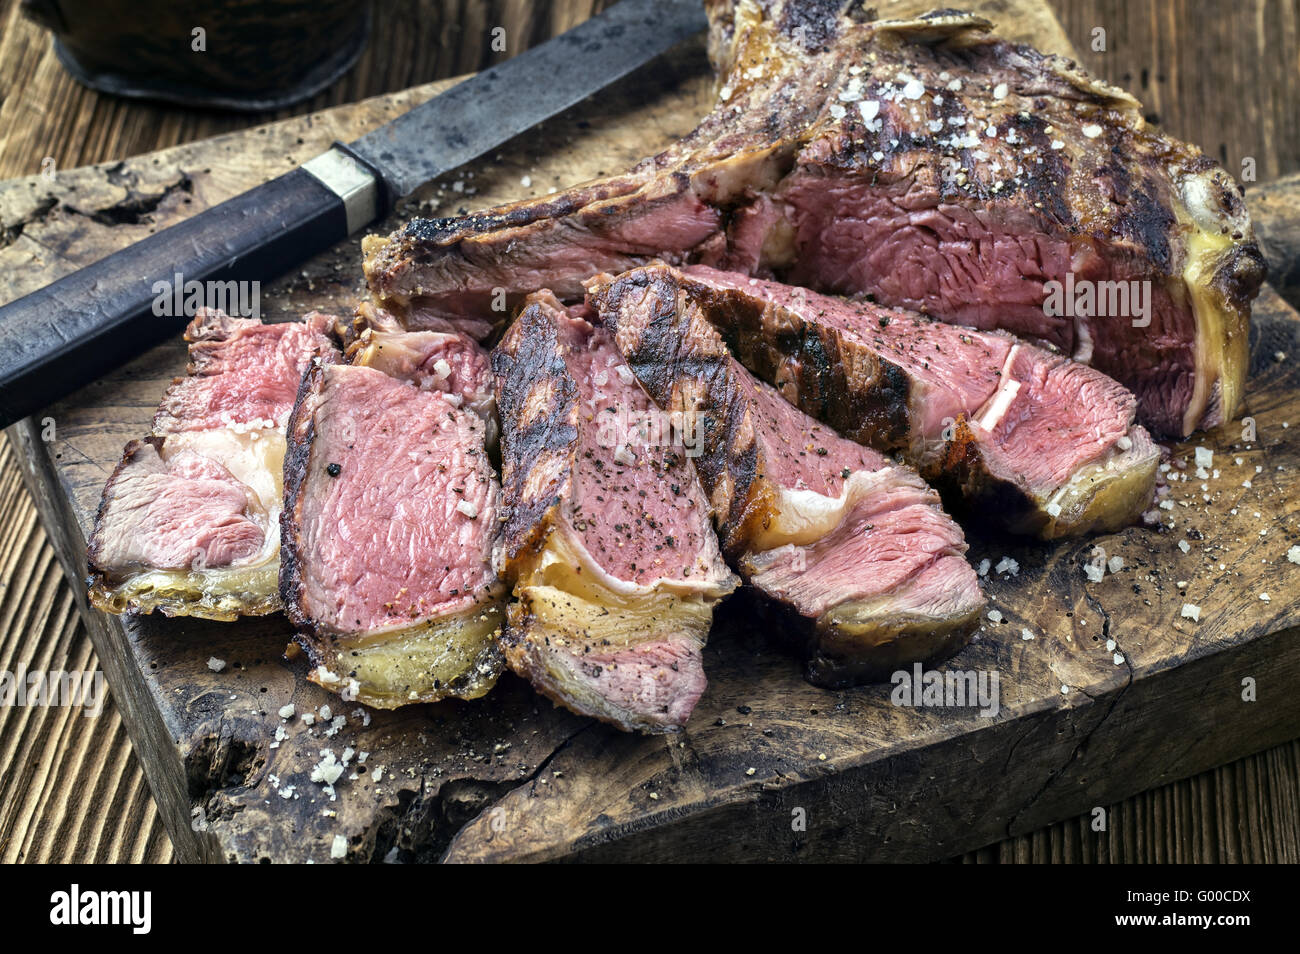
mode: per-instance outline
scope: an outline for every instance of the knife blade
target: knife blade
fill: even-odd
[[[271,279],[387,214],[398,200],[428,182],[586,98],[707,27],[700,0],[623,0],[563,34],[475,75],[351,143],[339,144],[294,170],[172,226],[0,308],[0,427],[7,427],[91,381],[181,329],[184,323],[158,314],[159,298],[185,299],[180,287],[221,288],[229,283]]]

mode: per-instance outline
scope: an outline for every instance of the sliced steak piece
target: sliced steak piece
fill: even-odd
[[[912,20],[866,21],[860,3],[819,0],[712,0],[713,54],[723,76],[717,105],[691,134],[628,173],[552,195],[452,219],[416,220],[387,238],[365,243],[367,277],[376,298],[412,323],[434,316],[486,318],[494,287],[518,297],[542,285],[566,298],[595,271],[621,271],[650,258],[710,264],[836,293],[857,294],[980,329],[1004,329],[1091,363],[1136,393],[1141,421],[1160,434],[1180,435],[1230,419],[1240,406],[1245,376],[1249,306],[1265,274],[1238,185],[1200,150],[1148,128],[1137,100],[1084,74],[1075,64],[985,34],[986,20],[949,10]]]
[[[502,618],[503,591],[494,568],[501,490],[485,449],[485,424],[462,400],[464,393],[482,393],[490,377],[484,357],[474,341],[460,339],[471,355],[443,351],[467,376],[458,389],[420,386],[419,362],[400,378],[363,365],[313,365],[305,376],[288,429],[280,590],[286,611],[315,667],[311,679],[347,698],[385,709],[450,697],[477,698],[491,689],[502,667],[495,640]],[[412,354],[415,346],[389,341],[389,354]]]
[[[556,703],[630,731],[665,732],[684,726],[706,685],[700,652],[708,636],[715,606],[738,582],[723,562],[705,497],[682,441],[642,392],[607,333],[563,308],[548,291],[532,295],[492,355],[502,427],[503,486],[508,507],[504,533],[505,566],[516,596],[502,643],[510,667]]]
[[[1152,504],[1160,451],[1135,420],[1136,402],[1131,392],[1094,369],[996,332],[981,332],[866,303],[852,303],[789,286],[695,265],[681,273],[665,266],[652,266],[621,276],[627,282],[676,284],[692,297],[745,367],[780,390],[785,398],[845,436],[887,453],[899,453],[964,510],[1010,530],[1052,538],[1131,525]]]
[[[732,357],[696,300],[665,272],[646,270],[593,284],[592,302],[642,386],[660,407],[697,420],[703,446],[695,462],[710,500],[724,548],[749,582],[808,621],[808,676],[814,682],[831,686],[883,679],[903,664],[945,658],[962,645],[976,624],[983,601],[976,576],[964,558],[966,546],[961,529],[940,509],[938,497],[912,469],[892,464],[875,451],[848,440],[799,411],[765,383],[757,381]]]
[[[314,354],[336,354],[327,333],[331,318],[314,313],[303,322],[268,324],[204,309],[187,328],[191,362],[186,376],[172,382],[155,417],[153,435],[130,443],[105,488],[88,548],[90,602],[113,614],[132,611],[232,620],[241,615],[262,615],[278,610],[279,525],[286,424],[302,374]]]

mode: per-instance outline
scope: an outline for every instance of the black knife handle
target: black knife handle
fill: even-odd
[[[154,313],[157,282],[172,286],[178,273],[184,282],[269,280],[349,235],[344,199],[301,167],[162,231],[0,308],[0,427],[6,427],[77,389],[185,327],[186,316],[160,317]]]

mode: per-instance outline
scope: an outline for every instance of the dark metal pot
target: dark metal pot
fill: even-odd
[[[276,109],[307,98],[337,79],[353,65],[369,38],[370,8],[368,0],[47,0],[22,0],[23,12],[52,31],[59,60],[78,81],[94,89],[123,96],[155,99],[184,104],[255,111]]]

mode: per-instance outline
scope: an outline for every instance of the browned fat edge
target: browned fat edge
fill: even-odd
[[[527,482],[537,460],[572,455],[577,441],[578,388],[567,372],[554,323],[546,320],[545,309],[564,310],[554,296],[545,291],[530,295],[516,320],[490,355],[501,427],[502,484],[505,518],[502,537],[508,565],[516,562],[526,551],[541,549],[550,525],[549,513],[558,508],[571,468],[564,468],[556,480],[527,494]],[[530,401],[545,390],[546,403],[533,406]]]
[[[511,604],[507,612],[508,623],[498,641],[500,649],[510,669],[517,675],[527,680],[534,690],[560,707],[575,713],[608,723],[625,732],[637,732],[650,735],[679,732],[682,727],[654,722],[648,719],[629,719],[624,716],[625,711],[612,706],[603,708],[584,704],[580,698],[557,690],[543,667],[538,664],[537,657],[541,649],[534,641],[521,637],[530,630],[533,617],[530,599],[526,596]]]
[[[630,271],[614,279],[601,276],[591,284],[592,301],[625,360],[650,398],[663,409],[688,408],[702,412],[703,451],[694,463],[710,501],[724,549],[733,556],[745,551],[747,542],[762,528],[772,508],[773,492],[763,476],[753,422],[748,413],[749,403],[730,374],[728,351],[691,298],[675,279],[675,272],[667,266],[650,266]],[[700,389],[694,400],[683,390],[687,386]]]
[[[837,689],[870,682],[887,682],[894,671],[918,662],[928,665],[938,664],[962,649],[978,626],[984,603],[963,616],[935,619],[909,615],[900,615],[879,620],[870,632],[857,632],[848,640],[843,640],[834,625],[819,621],[812,629],[813,635],[804,672],[809,682],[826,688]],[[871,652],[863,652],[861,646],[864,642],[871,647]]]
[[[738,608],[750,618],[765,625],[778,641],[804,660],[805,677],[811,684],[830,689],[841,689],[872,682],[887,682],[893,672],[918,662],[935,666],[965,647],[978,626],[985,605],[982,601],[964,615],[936,618],[900,613],[879,618],[869,627],[846,631],[833,620],[832,613],[815,620],[802,615],[792,605],[747,588],[738,597]]]

